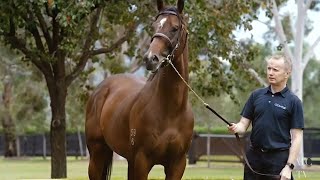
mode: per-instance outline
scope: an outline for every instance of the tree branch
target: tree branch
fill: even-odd
[[[56,16],[55,16],[53,17],[52,18],[52,29],[53,27],[52,32],[52,45],[54,50],[58,49],[59,39],[60,39],[59,32],[60,27],[59,24],[56,19]]]
[[[296,30],[295,48],[295,53],[294,55],[296,59],[300,61],[295,64],[299,64],[302,62],[303,46],[304,33],[305,23],[305,12],[303,8],[304,4],[301,0],[297,2],[297,9],[298,7],[297,13]]]
[[[109,53],[118,48],[123,43],[128,40],[128,39],[132,33],[136,28],[138,24],[137,22],[130,24],[129,26],[124,33],[124,35],[115,42],[109,47],[106,47],[98,49],[93,50],[90,52],[90,56],[93,56],[101,54]]]
[[[90,51],[90,55],[91,57],[96,55],[109,53],[116,49],[117,48],[119,48],[121,44],[123,44],[128,38],[130,33],[127,33],[119,39],[109,47],[107,48],[102,48]]]
[[[294,60],[294,58],[291,51],[288,46],[287,41],[287,39],[284,33],[283,27],[281,22],[280,19],[277,5],[275,0],[272,0],[272,12],[274,16],[276,27],[276,31],[280,39],[280,41],[284,46],[285,53],[290,57],[290,59]]]
[[[39,6],[34,5],[33,6],[35,13],[36,16],[39,22],[41,29],[46,40],[46,42],[48,46],[49,52],[52,53],[53,51],[52,43],[52,39],[48,30],[48,28],[44,19],[43,15],[41,14],[41,10],[37,7]]]
[[[26,41],[17,37],[16,36],[16,26],[13,18],[11,16],[10,19],[10,28],[8,33],[4,33],[3,37],[11,46],[12,47],[21,51],[26,57],[30,59],[30,60],[44,75],[49,77],[52,76],[51,69],[48,63],[42,62],[41,63],[41,59],[45,59],[46,58],[41,55],[41,53],[37,53],[30,50],[26,47]],[[39,42],[39,39],[40,35],[36,33],[33,34],[37,37],[39,38],[35,38],[37,45],[38,48],[43,49],[42,42]],[[25,14],[18,14],[25,20],[26,24],[29,20],[30,19],[25,16]],[[13,7],[15,7],[15,5],[13,2]]]
[[[28,18],[26,15],[21,15],[24,20],[27,24],[30,24],[26,26],[27,30],[32,34],[36,43],[37,48],[41,51],[44,52],[45,52],[45,48],[44,47],[39,33],[36,25],[35,25],[33,13],[32,14],[31,10],[27,7],[26,6],[29,16]]]
[[[262,79],[257,72],[252,68],[249,68],[248,71],[253,78],[255,78],[255,80],[265,87],[269,86],[268,85],[265,81],[264,79],[263,81],[263,77]]]
[[[9,36],[5,36],[5,38],[9,43],[11,46],[21,51],[26,57],[30,59],[30,60],[45,76],[52,77],[52,72],[50,66],[47,65],[49,64],[46,64],[39,60],[40,58],[33,52],[26,47],[26,42],[22,39],[20,39],[15,36],[11,36],[7,35]],[[41,57],[41,59],[43,58],[45,57]]]
[[[318,36],[318,37],[312,45],[308,50],[305,56],[304,57],[302,63],[303,61],[303,65],[302,68],[304,69],[313,55],[314,55],[314,51],[315,47],[319,44],[320,40],[320,36]]]
[[[91,22],[90,27],[82,48],[82,54],[78,57],[75,59],[79,59],[79,60],[74,69],[66,78],[66,83],[68,87],[74,79],[81,73],[85,66],[90,56],[90,48],[94,42],[95,41],[94,36],[98,28],[97,23],[99,19],[100,15],[102,11],[102,7],[100,7],[96,9],[96,13],[91,17]]]
[[[304,8],[304,9],[305,14],[310,7],[313,0],[308,0],[305,5]]]
[[[240,64],[239,64],[242,68],[247,70],[247,71],[250,75],[252,77],[259,83],[265,87],[269,86],[268,85],[267,81],[266,83],[264,79],[259,76],[259,75],[248,63],[244,62],[240,62]]]
[[[259,22],[262,24],[268,27],[269,27],[269,24],[266,22],[264,22],[258,19],[253,20]]]
[[[289,15],[290,23],[290,28],[292,33],[293,39],[296,39],[295,28],[295,26],[293,22],[294,22],[294,20],[293,16]]]

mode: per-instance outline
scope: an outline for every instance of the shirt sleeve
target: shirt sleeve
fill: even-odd
[[[250,97],[249,98],[245,104],[245,105],[240,115],[243,117],[244,117],[252,121],[254,116],[254,93],[251,93]]]
[[[303,129],[304,127],[304,121],[303,108],[301,100],[299,98],[295,98],[295,99],[293,103],[293,107],[291,116],[292,118],[291,124],[291,128],[299,129]]]

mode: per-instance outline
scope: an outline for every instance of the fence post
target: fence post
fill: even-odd
[[[79,144],[80,154],[81,160],[83,157],[83,146],[80,130],[79,126],[77,129],[78,140]]]
[[[43,154],[43,159],[46,159],[46,149],[47,151],[46,146],[46,137],[44,132],[42,136],[43,138],[42,137],[43,141],[43,152],[42,150]]]
[[[211,154],[210,150],[211,142],[210,144],[211,139],[209,134],[207,134],[207,164],[208,162],[207,167],[210,168],[210,152]]]
[[[16,148],[17,152],[17,157],[20,157],[21,153],[20,155],[20,136],[17,136],[16,141],[16,146],[17,150]]]

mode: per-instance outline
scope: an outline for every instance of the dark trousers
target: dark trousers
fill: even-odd
[[[264,152],[256,148],[250,148],[247,152],[247,157],[250,164],[254,171],[265,174],[268,174],[279,175],[281,171],[285,166],[287,162],[289,154],[289,150],[275,151],[268,152]],[[244,170],[244,180],[277,180],[277,178],[270,177],[266,176],[258,175],[250,170],[246,163]],[[292,174],[291,176],[291,180],[293,180]]]

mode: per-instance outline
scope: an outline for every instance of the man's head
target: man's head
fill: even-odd
[[[286,85],[287,81],[290,76],[292,68],[292,64],[291,59],[283,55],[278,55],[278,54],[267,58],[266,60],[267,64],[267,73],[268,83],[269,81],[270,85],[277,86],[282,86]]]

